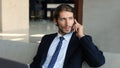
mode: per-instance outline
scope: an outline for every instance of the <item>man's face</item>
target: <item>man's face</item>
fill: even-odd
[[[60,34],[62,34],[63,35],[71,32],[73,28],[74,21],[74,17],[72,12],[65,11],[61,11],[63,12],[60,12],[59,17],[57,21],[58,26]]]

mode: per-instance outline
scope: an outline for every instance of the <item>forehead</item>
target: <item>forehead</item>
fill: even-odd
[[[60,19],[61,18],[66,17],[73,17],[73,12],[65,11],[61,11],[59,14]]]

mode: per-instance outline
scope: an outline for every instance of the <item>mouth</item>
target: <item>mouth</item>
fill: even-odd
[[[66,34],[71,32],[72,31],[72,27],[70,26],[66,26],[61,29],[58,30],[63,34]]]
[[[64,28],[65,31],[70,31],[72,27],[71,26],[67,26],[65,27]]]

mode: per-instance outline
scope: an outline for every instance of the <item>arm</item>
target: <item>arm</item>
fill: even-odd
[[[83,25],[79,24],[75,19],[75,26],[74,24],[73,28],[76,33],[76,36],[79,38],[82,45],[83,52],[85,60],[91,67],[98,67],[104,64],[105,62],[105,57],[103,55],[102,51],[99,50],[94,44],[91,37],[87,35],[84,35]]]
[[[92,40],[91,36],[86,35],[83,37],[81,37],[80,41],[81,41],[83,52],[85,60],[91,67],[99,67],[105,63],[105,58],[102,51],[99,50],[94,44]]]
[[[45,44],[44,39],[45,41],[45,36],[44,36],[41,41],[41,43],[40,43],[36,54],[34,58],[33,57],[33,61],[30,65],[30,68],[39,68],[40,63],[42,59],[44,49],[44,45],[42,44]]]

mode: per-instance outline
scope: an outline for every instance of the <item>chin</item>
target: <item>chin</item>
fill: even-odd
[[[73,31],[66,31],[63,33],[67,34]]]
[[[63,35],[68,34],[73,31],[71,30],[60,30],[60,31]]]

